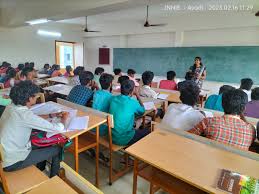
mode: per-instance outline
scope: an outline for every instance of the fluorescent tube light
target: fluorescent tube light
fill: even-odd
[[[62,35],[61,33],[57,32],[47,31],[43,30],[39,30],[38,29],[37,34],[44,36],[59,37],[63,36]]]
[[[46,23],[50,21],[52,21],[45,18],[41,19],[38,19],[25,22],[31,25],[41,24]]]

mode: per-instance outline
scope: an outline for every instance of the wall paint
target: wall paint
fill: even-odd
[[[49,25],[35,26],[29,26],[17,28],[9,29],[0,29],[0,61],[6,61],[10,62],[14,66],[16,66],[20,63],[29,62],[35,62],[36,68],[39,69],[43,67],[43,64],[47,63],[51,64],[55,63],[55,40],[59,40],[77,42],[83,42],[82,34],[78,30],[78,32],[74,30],[75,25],[54,24],[47,24]],[[62,37],[58,39],[56,38],[41,36],[38,35],[37,32],[38,29],[43,29],[51,31],[57,31],[62,33]]]

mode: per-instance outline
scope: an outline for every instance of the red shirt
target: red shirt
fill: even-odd
[[[225,116],[218,117],[206,118],[194,127],[193,129],[189,130],[189,132],[199,135],[203,134],[204,136],[208,138],[219,142],[237,147],[241,149],[243,149],[248,150],[255,138],[255,129],[252,125],[245,122],[238,117],[237,116],[223,115]]]
[[[162,89],[173,90],[177,90],[177,85],[175,81],[171,80],[161,80],[160,83],[159,88]]]

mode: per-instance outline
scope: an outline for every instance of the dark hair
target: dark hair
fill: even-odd
[[[115,75],[119,75],[122,71],[121,69],[117,68],[115,70],[114,68],[114,73]]]
[[[73,72],[75,76],[77,75],[81,75],[79,74],[84,71],[84,67],[82,66],[77,66],[74,70]]]
[[[113,80],[113,76],[109,74],[108,74],[105,73],[101,75],[99,81],[102,89],[107,90],[111,85]]]
[[[188,80],[186,81],[181,82],[179,90],[180,92],[180,99],[184,105],[185,104],[186,104],[190,106],[194,106],[198,101],[200,92],[200,89],[197,84],[193,81]]]
[[[72,67],[69,65],[67,66],[66,67],[66,72],[69,73],[72,71]]]
[[[104,69],[100,67],[97,67],[95,70],[95,75],[99,75],[103,73],[104,71]]]
[[[154,77],[154,73],[150,71],[145,71],[142,75],[142,80],[144,85],[148,85],[151,84]]]
[[[224,85],[220,87],[219,94],[222,94],[230,90],[234,90],[235,88],[229,85]]]
[[[3,61],[1,67],[2,69],[2,67],[6,67],[7,64],[9,64],[5,61]]]
[[[173,80],[175,78],[176,74],[174,71],[168,71],[167,74],[167,80]]]
[[[28,77],[27,76],[29,75],[27,74],[34,71],[33,68],[29,67],[26,67],[22,70],[21,75],[22,76]]]
[[[34,68],[35,64],[34,62],[30,62],[29,65],[29,67]]]
[[[124,95],[128,96],[129,95],[133,92],[135,85],[135,83],[131,80],[124,80],[121,84],[121,94]]]
[[[135,74],[137,72],[133,69],[128,69],[127,73],[128,75],[131,74]]]
[[[48,64],[44,64],[44,69],[49,69],[50,67],[50,65]]]
[[[12,101],[15,105],[20,105],[25,106],[28,101],[29,103],[29,98],[32,97],[33,97],[40,91],[39,87],[34,84],[30,81],[26,80],[28,81],[22,81],[20,82],[11,89],[10,93],[10,97]]]
[[[201,62],[202,60],[202,58],[198,56],[196,57],[195,58],[196,61],[197,59],[200,60],[200,65],[203,66],[203,63]],[[196,67],[196,63],[194,63],[192,69],[193,73],[195,71]]]
[[[30,65],[30,63],[29,62],[25,62],[25,67],[29,67]]]
[[[251,99],[254,100],[259,100],[259,87],[257,87],[253,89],[251,95]]]
[[[92,72],[88,71],[82,71],[79,76],[79,78],[81,85],[86,86],[92,79],[93,81],[94,76]]]
[[[7,80],[8,80],[15,77],[16,75],[16,70],[14,68],[10,68],[7,73]]]
[[[19,64],[17,68],[21,71],[24,67],[24,64]]]
[[[253,80],[249,78],[245,78],[241,80],[241,82],[240,89],[251,90],[253,84]]]
[[[223,92],[222,100],[222,104],[225,114],[227,114],[240,115],[245,109],[245,107],[248,101],[248,97],[246,93],[243,91],[239,89],[236,89],[228,91],[224,93]]]
[[[193,78],[193,73],[191,72],[187,72],[185,76],[185,80],[192,80]]]
[[[127,76],[120,76],[118,79],[118,83],[121,84],[122,84],[123,81],[128,80],[129,80],[129,77]]]

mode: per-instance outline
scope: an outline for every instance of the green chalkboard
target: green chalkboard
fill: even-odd
[[[223,47],[185,47],[163,48],[114,48],[113,53],[113,60],[114,68],[121,68],[124,72],[131,68],[135,69],[140,74],[147,70],[151,70],[157,75],[165,76],[167,71],[174,70],[178,77],[184,77],[189,68],[194,62],[194,58],[198,56],[202,57],[202,62],[206,65],[207,71],[207,80],[214,81],[231,82],[238,83],[241,78],[249,77],[253,79],[256,84],[259,84],[259,46],[227,46]]]

